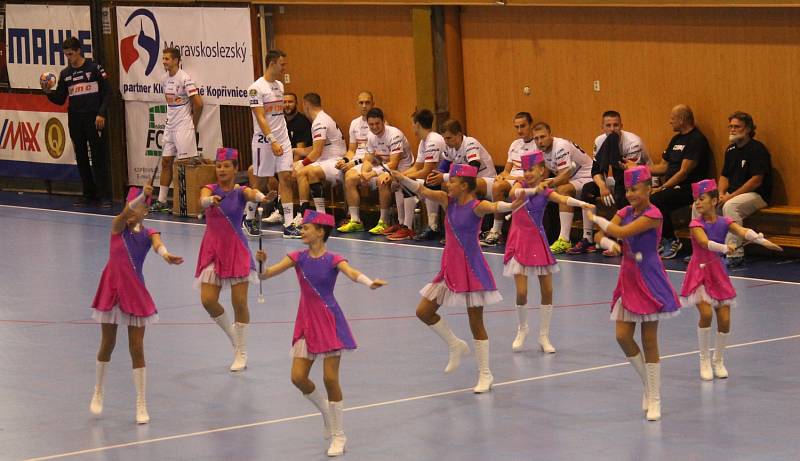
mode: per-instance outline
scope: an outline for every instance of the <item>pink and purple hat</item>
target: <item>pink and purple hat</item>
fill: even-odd
[[[303,224],[315,224],[327,226],[334,227],[335,223],[334,217],[332,215],[325,213],[321,213],[314,210],[309,209],[304,212],[303,219]]]
[[[477,177],[478,172],[477,168],[471,165],[465,164],[452,164],[449,173],[452,178],[456,176],[461,177]]]
[[[692,189],[693,197],[696,199],[701,196],[701,195],[712,191],[717,190],[717,182],[713,179],[706,179],[692,184]]]
[[[643,165],[642,165],[626,169],[624,172],[624,184],[626,188],[630,188],[639,183],[647,182],[651,179],[651,175],[648,167]]]
[[[522,170],[525,171],[529,170],[533,166],[540,164],[544,162],[544,156],[542,151],[538,150],[527,152],[520,157]]]
[[[135,199],[142,193],[142,189],[138,188],[139,187],[132,186],[129,190],[126,199],[126,203],[130,203],[131,201]],[[148,197],[145,201],[146,205],[149,206],[152,200],[152,197]]]
[[[221,147],[216,150],[216,161],[222,162],[228,160],[238,160],[238,150],[234,148]]]

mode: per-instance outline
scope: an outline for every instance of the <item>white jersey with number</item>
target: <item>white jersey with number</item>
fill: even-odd
[[[165,126],[165,130],[171,130],[194,129],[192,114],[191,96],[199,94],[196,84],[186,72],[179,68],[174,76],[170,76],[168,72],[163,75],[161,82],[163,91],[167,104],[167,120]]]
[[[418,149],[416,160],[416,163],[438,163],[443,153],[447,147],[444,138],[438,132],[431,131],[420,143]]]
[[[551,149],[544,153],[545,165],[554,175],[565,169],[570,169],[570,180],[575,179],[580,179],[591,178],[592,159],[576,144],[566,139],[554,137]]]
[[[261,77],[252,84],[248,89],[248,99],[250,108],[259,107],[263,107],[265,112],[265,117],[270,129],[272,135],[274,135],[278,144],[283,145],[291,145],[283,109],[284,103],[284,88],[282,82],[276,80],[270,83]],[[253,142],[262,143],[266,143],[265,137],[259,125],[255,114],[252,115],[254,133]]]
[[[324,146],[321,154],[317,161],[321,162],[326,160],[342,158],[347,150],[342,133],[335,121],[324,111],[320,111],[313,121],[311,130],[312,134],[312,141],[315,142],[320,140],[324,141]]]
[[[512,168],[509,174],[514,177],[522,177],[524,174],[521,164],[521,156],[529,152],[539,150],[534,140],[526,141],[520,138],[511,143],[509,149],[507,163],[509,162],[512,164]]]
[[[624,162],[633,162],[642,165],[647,165],[652,163],[643,141],[640,137],[633,133],[622,130],[620,138],[620,154]],[[603,133],[596,138],[594,144],[594,149],[593,153],[596,155],[600,148],[607,138],[607,134]]]
[[[351,121],[349,132],[349,144],[356,144],[356,149],[354,159],[358,159],[363,158],[366,151],[367,140],[370,133],[369,127],[366,119],[360,116]]]
[[[480,142],[474,138],[465,135],[459,148],[455,148],[447,147],[442,157],[453,163],[462,164],[468,164],[473,161],[480,161],[480,166],[478,172],[477,177],[487,178],[488,177],[492,178],[496,177],[496,172],[492,157]]]
[[[412,164],[414,160],[409,142],[406,137],[399,129],[386,124],[382,134],[376,135],[371,132],[369,133],[365,152],[379,156],[384,163],[388,163],[391,155],[401,154],[400,160],[396,170],[401,171],[408,169]]]

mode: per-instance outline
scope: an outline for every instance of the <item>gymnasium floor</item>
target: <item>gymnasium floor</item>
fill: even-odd
[[[696,313],[692,308],[661,325],[663,421],[648,424],[640,412],[641,383],[615,343],[607,306],[618,272],[612,261],[591,257],[564,259],[554,280],[556,308],[550,337],[559,352],[548,357],[540,353],[533,335],[525,352],[512,354],[510,344],[516,329],[512,281],[501,276],[502,258],[497,254],[486,254],[505,299],[485,312],[496,388],[489,394],[473,395],[477,367],[470,356],[452,376],[441,373],[447,360],[446,346],[414,316],[419,290],[438,270],[441,250],[414,244],[403,245],[348,238],[331,238],[328,247],[371,276],[386,278],[390,286],[373,292],[340,276],[336,293],[358,341],[360,350],[343,357],[341,375],[345,400],[346,460],[387,460],[797,460],[797,429],[800,425],[800,369],[793,358],[800,354],[800,263],[791,259],[755,261],[733,276],[740,303],[733,313],[732,344],[725,357],[731,378],[701,383],[697,368]],[[187,258],[183,266],[168,266],[151,254],[144,273],[160,312],[161,323],[147,329],[146,344],[150,425],[134,424],[134,392],[125,332],[121,331],[107,378],[104,415],[95,418],[88,412],[100,328],[91,320],[89,307],[108,251],[109,216],[37,208],[48,206],[67,208],[63,199],[1,192],[0,219],[3,282],[0,289],[0,459],[161,460],[326,460],[321,419],[289,381],[289,349],[299,290],[293,270],[263,284],[267,304],[257,304],[257,286],[250,289],[249,369],[236,375],[226,371],[233,355],[226,337],[207,316],[191,283],[203,226],[171,220],[146,222],[160,231],[171,252]],[[263,240],[272,262],[301,244],[270,233]],[[463,309],[442,308],[457,335],[467,340],[470,334]],[[538,286],[531,285],[531,330],[537,325]],[[677,288],[684,274],[671,270],[669,275]],[[319,364],[311,374],[321,387]]]

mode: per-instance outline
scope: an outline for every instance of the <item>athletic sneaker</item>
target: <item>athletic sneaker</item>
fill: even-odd
[[[389,227],[383,220],[379,220],[376,226],[370,229],[369,232],[370,233],[374,235],[382,235],[385,230]]]
[[[480,240],[480,246],[495,246],[499,244],[501,239],[501,233],[497,232],[493,230],[488,230],[490,231],[485,232]]]
[[[559,237],[550,247],[553,254],[563,254],[572,247],[571,243],[567,240],[563,239]]]
[[[666,239],[661,255],[661,259],[672,259],[676,257],[678,253],[682,248],[682,243],[680,239],[676,238],[672,239]]]
[[[593,253],[597,251],[597,248],[594,242],[589,242],[587,238],[583,238],[574,246],[566,251],[567,254],[572,255],[576,255],[586,253]]]
[[[665,247],[667,247],[669,243],[668,239],[664,238],[662,238],[658,245],[657,252],[660,256],[662,252],[663,253]]]
[[[303,219],[302,215],[298,213],[293,219],[291,223],[291,225],[298,229],[299,232],[299,230],[303,224]]]
[[[270,224],[276,224],[282,222],[282,212],[277,207],[269,216],[262,219],[262,222]]]
[[[363,223],[354,220],[350,220],[345,224],[337,228],[337,231],[342,233],[363,232],[365,229]]]
[[[170,210],[168,203],[155,200],[151,205],[149,209],[150,212],[166,212]]]
[[[382,235],[388,236],[393,234],[399,230],[403,227],[399,224],[394,224],[386,228],[382,233]]]
[[[254,219],[245,219],[243,223],[243,228],[248,235],[254,237],[260,237],[261,233],[256,220]]]
[[[300,230],[293,224],[288,225],[290,226],[285,226],[283,232],[283,238],[290,239],[300,239],[301,237]]]
[[[735,268],[744,265],[744,257],[739,256],[735,257],[729,256],[727,257],[726,258],[726,266],[729,268]]]
[[[401,226],[398,230],[392,234],[387,236],[387,239],[391,241],[399,241],[408,240],[412,239],[415,235],[413,230],[405,226]]]
[[[434,240],[439,237],[439,232],[434,230],[430,227],[426,227],[425,229],[416,235],[415,234],[414,240],[421,241],[425,241]]]
[[[602,254],[603,256],[608,257],[615,257],[620,256],[620,254],[613,250],[607,249],[602,252]]]

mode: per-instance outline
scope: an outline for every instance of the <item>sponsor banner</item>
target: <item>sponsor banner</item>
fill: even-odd
[[[79,180],[72,142],[69,136],[66,107],[54,105],[43,95],[21,94],[6,94],[0,95],[0,175],[26,177],[57,180]]]
[[[137,101],[125,101],[125,110],[127,146],[128,180],[129,185],[143,185],[149,182],[157,165],[159,165],[163,146],[167,107],[165,102],[160,104]],[[220,110],[218,105],[204,104],[199,123],[199,128],[196,134],[198,153],[207,159],[213,160],[218,147],[222,146],[222,134],[220,120]],[[154,183],[157,185],[161,174],[160,167]]]
[[[83,55],[88,58],[93,58],[90,13],[90,6],[72,5],[44,5],[10,4],[6,5],[6,53],[10,87],[15,88],[40,88],[39,77],[44,72],[51,72],[58,76],[60,72],[67,64],[61,49],[61,44],[66,38],[74,36],[81,42]]]
[[[250,12],[248,8],[139,7],[116,6],[120,69],[120,90],[125,100],[161,102],[164,97],[160,82],[165,72],[161,63],[162,49],[169,47],[178,47],[182,56],[182,67],[194,80],[203,99],[207,104],[248,106],[247,89],[254,80]]]

